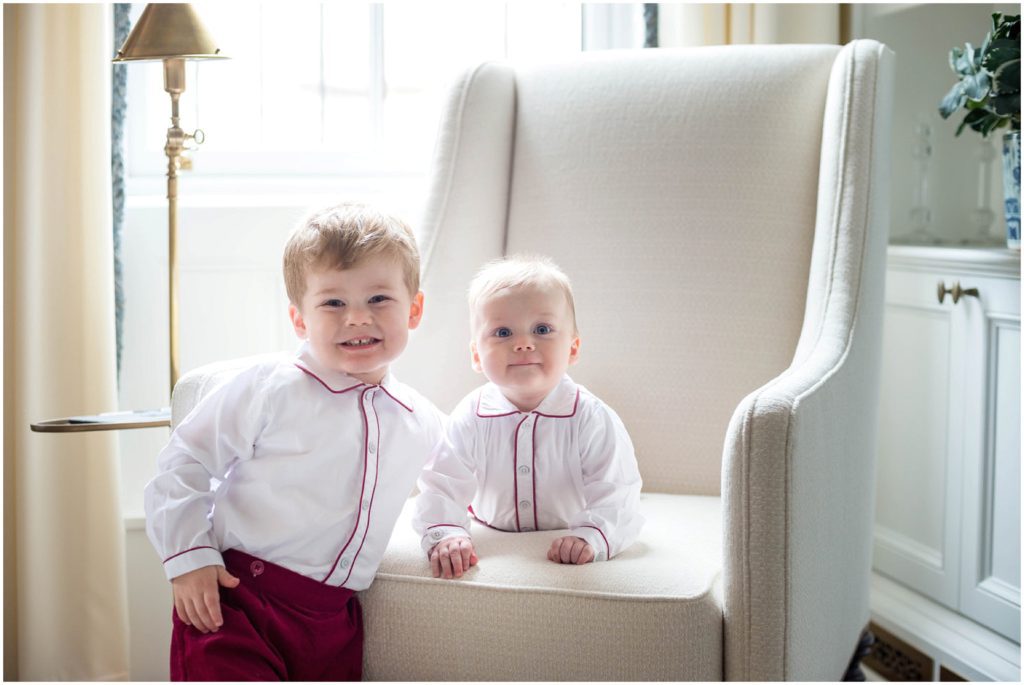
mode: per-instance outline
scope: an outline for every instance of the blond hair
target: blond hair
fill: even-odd
[[[419,255],[413,233],[409,226],[400,219],[363,204],[343,203],[314,212],[301,221],[290,234],[284,250],[283,268],[286,291],[292,304],[299,307],[306,288],[306,276],[311,269],[323,268],[346,269],[357,265],[370,257],[385,256],[394,258],[403,270],[403,277],[411,295],[419,291],[420,267]]]
[[[574,335],[578,335],[574,301],[570,280],[562,270],[549,258],[541,255],[519,254],[505,257],[488,262],[477,272],[468,289],[468,299],[471,317],[471,325],[475,327],[476,316],[480,306],[489,299],[504,290],[525,287],[559,290],[564,296],[570,312]]]

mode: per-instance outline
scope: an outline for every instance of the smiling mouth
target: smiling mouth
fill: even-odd
[[[380,339],[372,337],[365,337],[363,338],[354,339],[339,343],[339,346],[354,349],[366,348],[381,342]]]

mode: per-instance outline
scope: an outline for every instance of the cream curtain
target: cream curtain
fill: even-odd
[[[123,521],[120,512],[116,438],[114,433],[45,434],[29,432],[30,421],[116,409],[110,163],[110,97],[112,22],[111,5],[5,4],[3,8],[4,132],[4,680],[122,680],[128,677],[127,619]]]
[[[769,4],[747,3],[693,4],[661,3],[658,8],[659,46],[664,47],[740,44],[792,43],[840,43],[840,4]]]

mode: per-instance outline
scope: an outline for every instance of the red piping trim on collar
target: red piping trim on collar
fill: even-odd
[[[495,418],[508,416],[523,413],[531,413],[550,418],[570,418],[574,416],[578,408],[580,392],[578,388],[574,399],[574,404],[571,413],[560,415],[543,413],[535,410],[531,412],[523,412],[516,410],[498,414],[484,414],[480,413],[480,406],[482,399],[482,392],[478,395],[477,406],[475,412],[478,417],[483,418]]]
[[[389,392],[385,386],[381,385],[375,387],[378,387],[382,390],[397,403],[411,413],[413,413],[414,410],[410,407],[406,405]]]
[[[337,394],[341,394],[362,386],[366,384],[360,383],[341,390],[336,390],[332,388],[322,379],[310,370],[306,368],[298,363],[294,363],[296,367],[316,380],[326,389],[332,393]]]
[[[357,388],[365,386],[374,387],[378,387],[382,390],[393,400],[412,414],[415,411],[396,397],[383,385],[375,385],[360,383],[341,390],[335,390],[329,386],[326,382],[310,370],[295,362],[295,366],[319,382],[327,390],[335,394],[341,394]]]
[[[478,417],[483,418],[492,418],[503,417],[517,414],[522,413],[517,410],[503,413],[499,414],[484,414],[480,413],[480,406],[482,398],[483,393],[482,392],[478,395],[477,406],[475,412]]]
[[[201,549],[217,549],[211,546],[206,545],[194,547],[172,555],[163,560],[162,563],[166,563],[171,560],[177,557],[187,553]]]
[[[568,414],[560,415],[548,414],[536,411],[536,410],[532,412],[540,416],[544,416],[550,418],[569,418],[575,415],[576,411],[577,411],[580,393],[579,389],[577,388],[576,394],[572,411]]]
[[[579,526],[582,527],[586,527],[594,529],[598,531],[604,541],[606,546],[607,556],[606,558],[610,560],[611,559],[610,548],[609,544],[605,535],[601,529],[595,526],[587,524]]]

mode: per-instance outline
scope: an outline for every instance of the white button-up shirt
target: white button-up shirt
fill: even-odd
[[[318,365],[304,344],[297,355],[282,355],[248,368],[204,398],[174,431],[158,458],[158,474],[145,488],[147,533],[162,559],[168,579],[210,564],[223,564],[221,550],[236,549],[333,586],[361,590],[369,587],[385,550],[395,522],[433,448],[443,443],[445,417],[432,403],[388,374],[375,386]],[[211,490],[211,478],[222,482]]]
[[[490,382],[463,398],[450,417],[445,445],[438,451],[419,480],[413,525],[426,551],[448,536],[468,535],[469,513],[486,525],[502,530],[523,532],[566,528],[595,548],[596,560],[608,560],[634,542],[644,521],[638,510],[642,482],[629,436],[617,413],[566,375],[534,411],[522,413]]]

